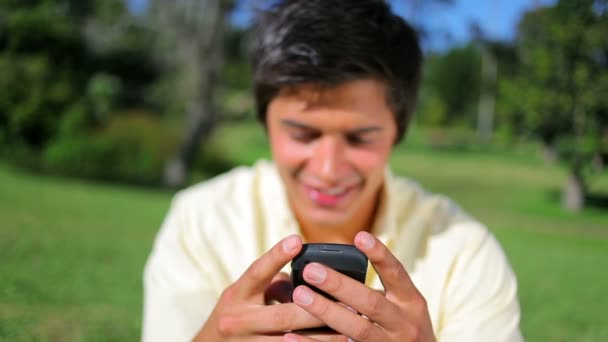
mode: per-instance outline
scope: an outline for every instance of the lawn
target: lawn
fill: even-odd
[[[170,202],[171,193],[164,191],[63,179],[20,172],[0,162],[0,327],[0,341],[133,341],[139,338],[141,303],[141,272],[155,235]],[[543,164],[529,147],[502,151],[486,148],[433,150],[426,146],[424,133],[415,131],[409,142],[395,151],[391,164],[397,173],[415,178],[429,189],[449,195],[475,216],[487,224],[502,243],[518,276],[523,313],[522,328],[527,341],[608,341],[608,297],[603,290],[608,287],[608,208],[592,207],[579,214],[569,214],[561,210],[558,195],[565,173],[562,168]],[[253,162],[258,156],[269,157],[263,134],[249,123],[221,128],[208,146],[208,151],[220,151],[222,165]],[[608,195],[608,175],[593,180],[592,188],[596,193]],[[200,162],[201,166],[219,164],[215,157]],[[194,180],[201,179],[207,173],[201,172],[194,174]]]

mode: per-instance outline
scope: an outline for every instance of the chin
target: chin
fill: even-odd
[[[319,227],[334,228],[342,228],[347,224],[349,216],[343,209],[338,212],[331,210],[315,208],[311,208],[311,210],[301,212],[301,215],[305,217],[308,222],[315,225]]]

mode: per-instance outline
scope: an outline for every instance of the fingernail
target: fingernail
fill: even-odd
[[[297,339],[295,337],[291,336],[289,336],[285,335],[283,341],[286,342],[297,342]]]
[[[313,300],[313,296],[311,292],[308,288],[304,287],[299,287],[294,293],[294,299],[297,303],[308,306],[308,305],[312,304]]]
[[[363,232],[359,233],[359,240],[362,246],[368,249],[372,248],[374,246],[375,242],[375,241],[374,237],[370,234],[366,232]]]
[[[349,306],[345,306],[346,309],[354,313],[358,313],[355,309]]]
[[[283,242],[283,248],[284,252],[290,252],[297,248],[298,242],[297,237],[295,236],[288,236]]]
[[[314,283],[320,283],[325,280],[327,274],[326,270],[321,267],[321,266],[314,264],[309,264],[305,269],[304,275],[306,279]]]

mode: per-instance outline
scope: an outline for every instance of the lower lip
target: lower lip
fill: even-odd
[[[345,199],[349,194],[353,192],[354,187],[350,187],[344,192],[338,195],[330,195],[308,186],[304,186],[307,194],[310,199],[318,205],[326,207],[335,207]]]

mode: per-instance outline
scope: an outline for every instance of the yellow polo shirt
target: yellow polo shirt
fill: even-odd
[[[176,195],[156,240],[144,272],[143,341],[190,341],[203,325],[223,290],[238,279],[250,264],[281,239],[291,234],[299,234],[299,228],[287,202],[283,186],[274,164],[261,160],[250,168],[242,167],[180,192]],[[440,341],[522,341],[519,326],[520,314],[515,276],[498,242],[485,227],[467,215],[446,197],[426,192],[412,181],[394,176],[387,170],[382,202],[372,232],[382,240],[403,264],[417,287],[426,300],[436,337]],[[381,282],[372,270],[366,285],[382,290]]]

